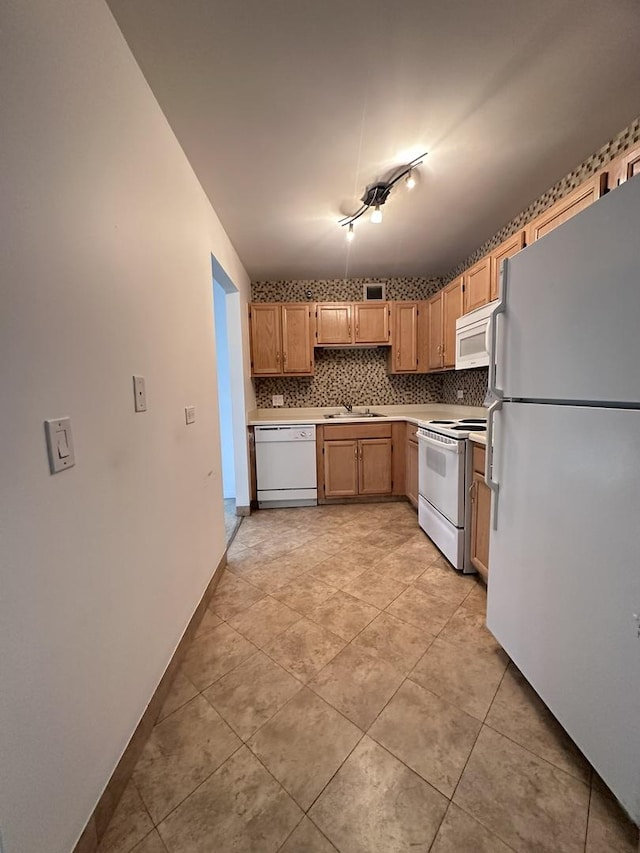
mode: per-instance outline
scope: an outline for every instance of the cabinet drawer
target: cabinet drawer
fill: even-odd
[[[391,438],[391,423],[378,423],[372,424],[353,423],[349,424],[333,424],[324,426],[324,441],[337,440],[376,438]]]
[[[485,460],[486,452],[485,447],[474,443],[473,445],[472,458],[473,471],[480,474],[484,475],[485,469]]]

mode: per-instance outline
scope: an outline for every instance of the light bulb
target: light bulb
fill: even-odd
[[[382,223],[382,212],[379,205],[376,205],[374,210],[372,213],[370,221],[373,223]]]
[[[412,171],[410,170],[405,180],[406,185],[408,189],[412,189],[415,187],[416,183],[415,178],[413,175]]]
[[[355,235],[354,232],[353,223],[350,223],[348,229],[346,237],[347,237],[347,241],[349,242],[353,241]]]

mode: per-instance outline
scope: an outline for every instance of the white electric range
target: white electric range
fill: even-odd
[[[467,439],[471,432],[486,432],[486,418],[465,418],[458,420],[432,420],[420,423],[417,432],[419,447],[419,498],[418,515],[419,525],[455,568],[464,572],[476,571],[465,560],[465,535],[466,493],[465,482],[467,451]]]

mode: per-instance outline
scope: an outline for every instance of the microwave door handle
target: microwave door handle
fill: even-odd
[[[496,382],[497,330],[497,315],[506,313],[506,306],[508,271],[509,259],[503,259],[500,270],[500,293],[498,303],[490,316],[487,329],[489,360],[488,389],[489,394],[495,399],[502,399],[504,395],[503,389],[498,388]]]
[[[493,529],[497,531],[498,511],[499,484],[493,477],[494,445],[494,414],[502,409],[503,401],[499,398],[491,404],[488,409],[486,439],[485,470],[485,481],[491,492],[491,516]]]

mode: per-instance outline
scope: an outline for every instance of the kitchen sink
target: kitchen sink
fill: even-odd
[[[346,412],[342,412],[323,415],[327,419],[339,419],[372,418],[381,418],[386,416],[384,414],[372,412]]]

